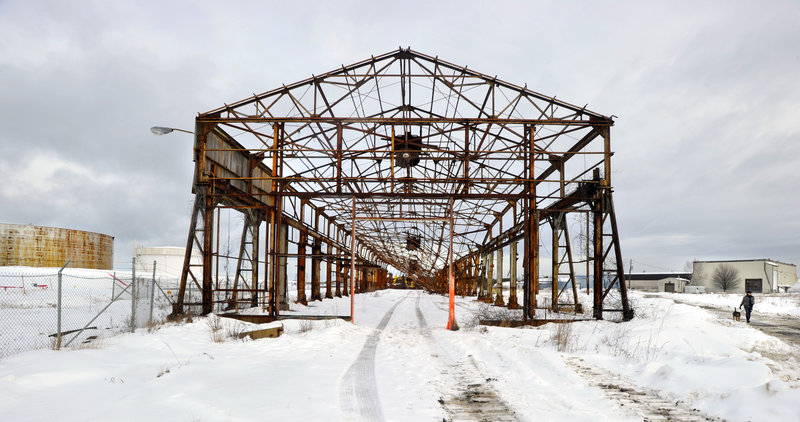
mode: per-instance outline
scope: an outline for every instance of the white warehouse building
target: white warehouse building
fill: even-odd
[[[727,266],[735,270],[736,280],[732,289],[728,288],[727,292],[744,294],[747,290],[757,293],[776,293],[780,291],[784,291],[795,284],[798,279],[795,265],[768,259],[753,259],[745,260],[694,261],[691,282],[694,286],[704,286],[707,292],[718,292],[723,290],[714,280],[714,275],[720,268]]]

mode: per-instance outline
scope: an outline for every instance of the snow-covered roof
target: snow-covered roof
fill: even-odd
[[[787,263],[775,260],[768,258],[764,258],[760,259],[736,259],[722,260],[724,259],[716,260],[705,260],[693,261],[700,263],[712,263],[745,262],[756,262],[763,261],[768,264],[776,266],[780,264],[780,265],[784,265],[795,266],[795,264]]]

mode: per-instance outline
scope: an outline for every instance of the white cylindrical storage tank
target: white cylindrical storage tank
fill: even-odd
[[[136,260],[136,269],[137,275],[142,276],[152,275],[154,262],[157,276],[172,279],[176,279],[180,278],[184,263],[185,257],[186,249],[182,247],[166,246],[160,247],[136,247],[134,251],[134,256]],[[202,265],[202,255],[195,248],[191,260],[192,265]]]

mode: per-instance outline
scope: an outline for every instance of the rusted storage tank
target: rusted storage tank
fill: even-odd
[[[71,268],[108,269],[113,269],[113,237],[108,235],[71,229],[26,225],[0,223],[0,266],[62,267],[69,259]]]

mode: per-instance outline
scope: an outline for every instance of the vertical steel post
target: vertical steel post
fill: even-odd
[[[591,262],[590,255],[590,215],[588,211],[585,213],[586,221],[586,231],[585,233],[586,251],[585,259],[586,263],[586,270],[585,274],[586,292],[587,296],[590,295],[590,260]]]
[[[255,307],[258,303],[258,297],[259,275],[258,271],[259,265],[259,243],[260,241],[259,236],[260,228],[263,217],[264,214],[259,213],[258,217],[254,217],[255,220],[252,225],[252,253],[251,257],[252,261],[251,268],[252,268],[251,277],[251,287],[253,291],[251,295],[251,306]]]
[[[342,152],[343,134],[343,130],[342,123],[338,121],[337,126],[337,139],[336,162],[336,192],[341,194],[342,190]]]
[[[307,305],[307,300],[305,292],[306,286],[306,256],[307,234],[304,228],[299,229],[299,238],[297,248],[297,302],[304,305]],[[304,218],[305,212],[304,208],[305,200],[301,200],[299,207],[299,218],[300,226],[304,227]]]
[[[202,315],[206,315],[213,312],[213,285],[212,270],[214,253],[213,246],[214,209],[215,205],[213,195],[206,192],[205,198],[205,202],[203,242],[203,264],[202,297]]]
[[[58,274],[58,287],[57,310],[57,340],[56,349],[60,349],[61,345],[62,337],[61,323],[62,317],[62,273],[65,267],[69,264],[70,260],[67,260],[65,264],[59,269]]]
[[[494,301],[495,306],[505,306],[503,294],[503,275],[504,271],[503,260],[503,247],[501,246],[497,251],[497,282],[495,302]],[[502,234],[503,233],[502,224],[502,215],[498,215],[499,223],[499,233]]]
[[[216,259],[215,260],[215,274],[213,287],[214,291],[218,294],[219,288],[219,275],[220,257],[219,253],[220,249],[220,245],[221,213],[221,208],[217,208],[216,223],[216,240],[215,251],[214,255]],[[217,296],[217,300],[219,299]]]
[[[272,183],[274,203],[272,212],[273,216],[272,221],[271,262],[269,298],[270,315],[275,316],[279,316],[280,306],[280,282],[278,252],[281,233],[282,199],[280,195],[281,184],[277,181],[281,175],[279,157],[281,132],[284,126],[277,123],[273,125],[273,149],[272,172],[273,176]]]
[[[341,251],[337,246],[336,251],[336,259],[333,259],[333,255],[330,257],[336,266],[335,275],[335,297],[342,297],[341,285],[342,281],[342,268]],[[340,242],[341,236],[339,225],[334,226],[335,239]]]
[[[136,268],[135,270],[136,259],[134,256],[132,259],[132,269],[131,292],[132,301],[131,318],[131,333],[135,332],[136,320]]]
[[[331,238],[331,229],[332,221],[328,219],[326,239],[327,249],[326,247],[327,256],[325,260],[326,266],[326,289],[325,298],[328,299],[333,298],[332,287],[333,265],[332,255],[333,251],[332,243]]]
[[[604,288],[603,284],[604,266],[603,226],[602,199],[602,188],[598,187],[598,192],[595,200],[593,204],[594,228],[594,277],[593,288],[594,292],[593,299],[593,317],[599,320],[603,319],[603,292]]]
[[[265,212],[264,249],[264,263],[263,286],[263,294],[261,294],[261,301],[262,311],[270,311],[269,306],[271,299],[270,293],[271,289],[271,285],[270,282],[272,274],[271,268],[272,256],[271,250],[272,240],[272,221],[273,215],[272,210],[268,208]]]
[[[551,305],[552,311],[556,313],[559,312],[558,305],[559,287],[558,282],[560,275],[560,246],[559,242],[560,224],[559,220],[562,214],[558,212],[554,214],[551,214],[550,219],[552,235],[552,248],[551,250],[552,260],[551,279],[552,277],[551,288]]]
[[[61,331],[62,309],[62,274],[63,266],[58,273],[58,280],[57,313],[57,343],[56,348],[60,350],[61,342]]]
[[[507,305],[509,309],[518,309],[519,307],[517,296],[517,241],[512,241],[510,245],[510,252],[509,256],[510,266],[510,296],[509,301]]]
[[[322,243],[320,237],[314,235],[312,242],[311,267],[311,294],[310,301],[322,301],[321,290],[321,277],[320,264],[321,245]],[[316,233],[320,233],[319,227],[319,223],[321,212],[321,208],[314,208],[314,230]]]
[[[494,287],[495,279],[494,272],[495,260],[493,251],[488,253],[487,264],[486,294],[485,301],[487,303],[492,303],[495,288]]]
[[[390,163],[390,175],[391,183],[390,192],[394,194],[395,186],[395,144],[395,129],[393,124],[391,127],[391,140]]]
[[[484,289],[484,282],[486,274],[486,258],[484,254],[479,254],[479,262],[478,287],[477,285],[478,291],[478,298],[479,300],[483,299],[485,294]]]
[[[528,229],[526,240],[526,262],[527,266],[526,271],[528,274],[527,301],[525,314],[530,318],[535,317],[535,310],[537,305],[536,298],[539,288],[539,214],[536,199],[535,160],[535,125],[529,126],[529,158],[526,163],[528,168],[528,187],[527,208],[525,213],[527,218],[526,226]]]
[[[150,300],[149,319],[149,323],[148,321],[149,326],[152,326],[153,322],[154,301],[154,297],[155,297],[154,293],[156,286],[156,267],[157,261],[154,260],[153,267],[153,273],[151,289],[150,294]]]

